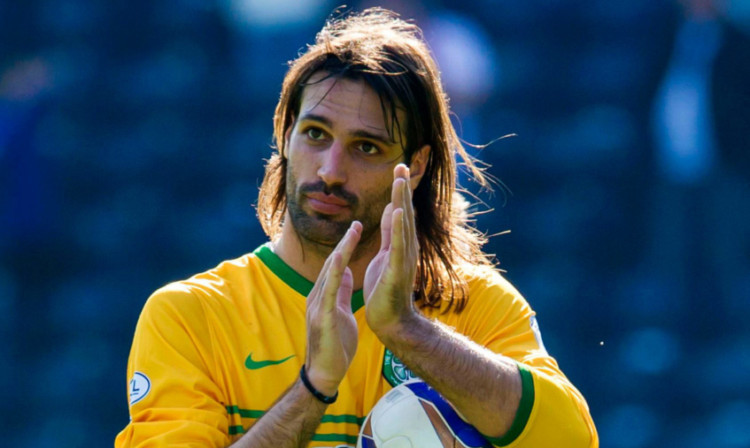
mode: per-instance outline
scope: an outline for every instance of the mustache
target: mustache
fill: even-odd
[[[318,182],[301,185],[299,187],[299,192],[303,194],[308,193],[322,193],[328,195],[332,195],[347,202],[351,206],[357,205],[358,199],[356,195],[343,189],[340,185],[329,186],[324,181],[318,181]]]

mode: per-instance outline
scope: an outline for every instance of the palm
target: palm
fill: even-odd
[[[313,288],[308,296],[307,307],[307,352],[306,361],[311,379],[315,378],[318,383],[334,390],[344,376],[356,352],[358,338],[356,321],[352,313],[351,302],[353,287],[353,276],[350,268],[346,266],[353,250],[359,239],[361,224],[355,221],[326,261]]]
[[[340,326],[338,329],[338,339],[341,345],[341,352],[343,364],[348,366],[353,358],[356,351],[358,339],[358,332],[356,320],[353,314],[351,306],[351,289],[340,288],[338,292],[341,297],[337,301],[336,313],[337,317],[334,321],[334,326]]]

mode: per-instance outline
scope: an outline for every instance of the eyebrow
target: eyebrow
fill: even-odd
[[[382,134],[368,131],[363,129],[359,129],[350,134],[355,137],[365,138],[382,142],[391,145],[395,145],[396,141],[390,136],[387,137]],[[330,128],[333,128],[333,122],[328,118],[324,116],[312,113],[305,113],[299,117],[299,121],[313,121],[318,122]]]

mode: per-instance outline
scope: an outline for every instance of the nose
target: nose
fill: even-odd
[[[347,179],[347,153],[345,147],[339,141],[335,140],[321,155],[321,161],[317,173],[320,178],[328,185],[344,184]]]

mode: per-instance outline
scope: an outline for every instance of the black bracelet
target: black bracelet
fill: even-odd
[[[312,395],[320,401],[326,404],[330,404],[335,402],[338,396],[338,391],[332,396],[327,396],[323,394],[314,387],[309,380],[307,376],[304,363],[300,371],[300,377],[302,382]]]

